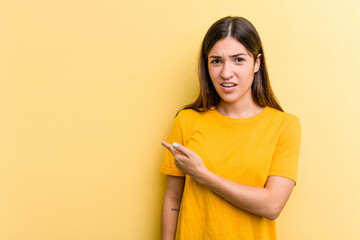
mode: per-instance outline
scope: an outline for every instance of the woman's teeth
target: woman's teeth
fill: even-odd
[[[221,84],[221,86],[227,87],[231,87],[237,85],[235,84],[230,83],[228,84]]]

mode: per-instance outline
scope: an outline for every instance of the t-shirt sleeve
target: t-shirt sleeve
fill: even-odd
[[[284,123],[282,130],[280,134],[272,161],[270,170],[269,175],[279,176],[288,178],[292,180],[296,183],[297,179],[298,162],[300,150],[301,134],[301,127],[299,118],[295,117],[288,119]]]
[[[173,156],[169,150],[165,149],[165,151],[161,165],[160,170],[160,172],[167,175],[178,176],[185,176],[185,174],[179,170],[176,166],[174,162],[174,158]],[[173,125],[169,140],[168,142],[171,144],[174,142],[180,143],[180,144],[184,145],[184,132],[182,128],[181,119],[182,112],[180,112],[176,117]]]

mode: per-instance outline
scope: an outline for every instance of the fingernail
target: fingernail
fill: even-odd
[[[175,142],[171,145],[175,148],[176,148],[180,145],[179,144]]]

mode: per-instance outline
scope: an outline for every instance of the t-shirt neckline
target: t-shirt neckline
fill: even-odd
[[[213,107],[209,110],[220,119],[223,121],[225,121],[231,123],[248,123],[256,121],[262,118],[270,112],[270,107],[268,106],[266,106],[261,112],[253,116],[246,118],[234,118],[225,116],[220,113]]]

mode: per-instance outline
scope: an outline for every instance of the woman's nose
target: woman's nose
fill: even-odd
[[[226,79],[230,79],[233,75],[233,73],[230,63],[224,63],[221,73],[221,77],[226,80]]]

